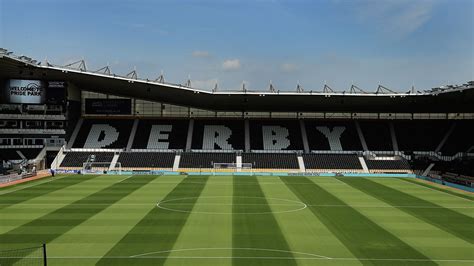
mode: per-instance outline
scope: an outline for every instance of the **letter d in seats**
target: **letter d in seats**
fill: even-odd
[[[105,148],[113,143],[118,140],[119,134],[117,129],[107,124],[93,124],[90,131],[86,141],[83,148]]]

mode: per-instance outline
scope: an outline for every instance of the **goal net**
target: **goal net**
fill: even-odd
[[[239,164],[233,163],[213,163],[213,172],[252,172],[252,164],[250,163],[243,163]]]
[[[0,250],[0,265],[36,265],[40,266],[47,265],[46,246],[44,243],[43,245],[39,246],[5,250]]]
[[[83,174],[103,174],[112,173],[121,174],[122,169],[121,164],[120,162],[116,162],[115,165],[112,165],[111,162],[84,162],[83,165],[81,172]]]

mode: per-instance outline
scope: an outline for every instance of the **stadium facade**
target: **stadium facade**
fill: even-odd
[[[124,76],[114,75],[108,66],[91,72],[83,60],[64,66],[58,66],[15,55],[4,49],[0,49],[0,85],[2,89],[0,105],[0,147],[3,173],[13,169],[29,172],[33,166],[37,169],[52,168],[61,171],[138,171],[211,172],[215,171],[242,172],[248,171],[298,173],[414,173],[467,186],[473,186],[474,139],[471,134],[474,123],[474,81],[420,91],[395,92],[381,85],[373,92],[366,92],[353,84],[348,91],[338,92],[326,85],[320,90],[307,90],[298,85],[294,92],[276,90],[271,84],[267,91],[250,91],[243,86],[241,91],[220,91],[217,87],[210,91],[193,88],[191,81],[181,84],[170,84],[161,76],[154,80],[140,79],[135,70]]]

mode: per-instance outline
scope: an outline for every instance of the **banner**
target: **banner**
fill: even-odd
[[[36,104],[43,104],[45,101],[45,89],[46,85],[45,82],[38,80],[25,80],[11,79],[6,81],[5,95],[5,99],[7,103],[13,103]]]
[[[115,115],[131,115],[131,99],[85,99],[85,114],[94,114]]]

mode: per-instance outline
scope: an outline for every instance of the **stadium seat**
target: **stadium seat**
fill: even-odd
[[[243,150],[244,148],[245,137],[244,130],[244,120],[195,120],[193,130],[192,149],[213,150]]]
[[[109,152],[67,152],[60,166],[63,167],[83,167],[83,163],[86,162],[90,155],[95,155],[95,162],[111,162],[113,158],[114,154],[115,153]]]
[[[329,169],[333,170],[342,169],[357,169],[361,170],[362,167],[358,158],[357,154],[303,154],[303,158],[305,165],[306,169]]]
[[[390,131],[389,123],[386,121],[359,121],[360,126],[364,136],[369,151],[393,151],[392,139]]]
[[[26,159],[35,159],[41,150],[42,149],[26,148],[23,148],[19,149],[0,149],[0,163],[3,159],[4,161],[13,160],[20,160],[24,159],[17,153],[17,151],[21,152]]]
[[[298,120],[284,120],[277,119],[273,120],[249,120],[250,130],[250,144],[251,150],[303,150],[302,136]]]
[[[141,168],[172,168],[175,156],[175,153],[145,152],[122,152],[119,157],[117,161],[121,163],[122,168],[134,168],[132,167]]]
[[[242,163],[251,163],[253,168],[262,169],[299,169],[299,167],[296,153],[242,153]]]
[[[400,170],[403,171],[410,171],[411,167],[408,161],[402,158],[401,159],[393,160],[366,160],[367,167],[371,170],[388,170],[391,172]]]
[[[457,158],[457,159],[450,161],[439,161],[435,162],[432,171],[443,173],[448,173],[446,172],[457,174],[455,175],[460,175],[474,177],[474,159],[470,158]]]
[[[136,133],[132,145],[132,149],[179,149],[184,150],[186,145],[186,140],[188,129],[189,120],[179,119],[174,120],[172,119],[163,119],[159,120],[155,119],[143,119],[139,121]]]
[[[16,149],[1,149],[0,152],[0,161],[2,160],[6,161],[11,160],[20,160],[22,159],[18,153],[17,154]]]
[[[309,120],[305,120],[305,124],[308,140],[310,150],[327,150],[338,151],[342,150],[347,151],[362,151],[362,146],[355,126],[354,121],[337,121]]]
[[[85,119],[73,145],[73,148],[110,148],[119,149],[126,148],[133,123],[133,120],[105,120]]]
[[[213,168],[215,163],[236,163],[236,154],[231,152],[182,152],[181,156],[179,168]]]
[[[400,151],[434,151],[439,145],[451,126],[452,121],[436,120],[409,120],[405,121],[393,121],[399,148]]]
[[[454,130],[448,138],[444,146],[442,147],[441,152],[445,155],[454,155],[459,152],[467,152],[470,150],[474,153],[474,140],[473,133],[474,123],[470,121],[455,121],[456,124]]]

